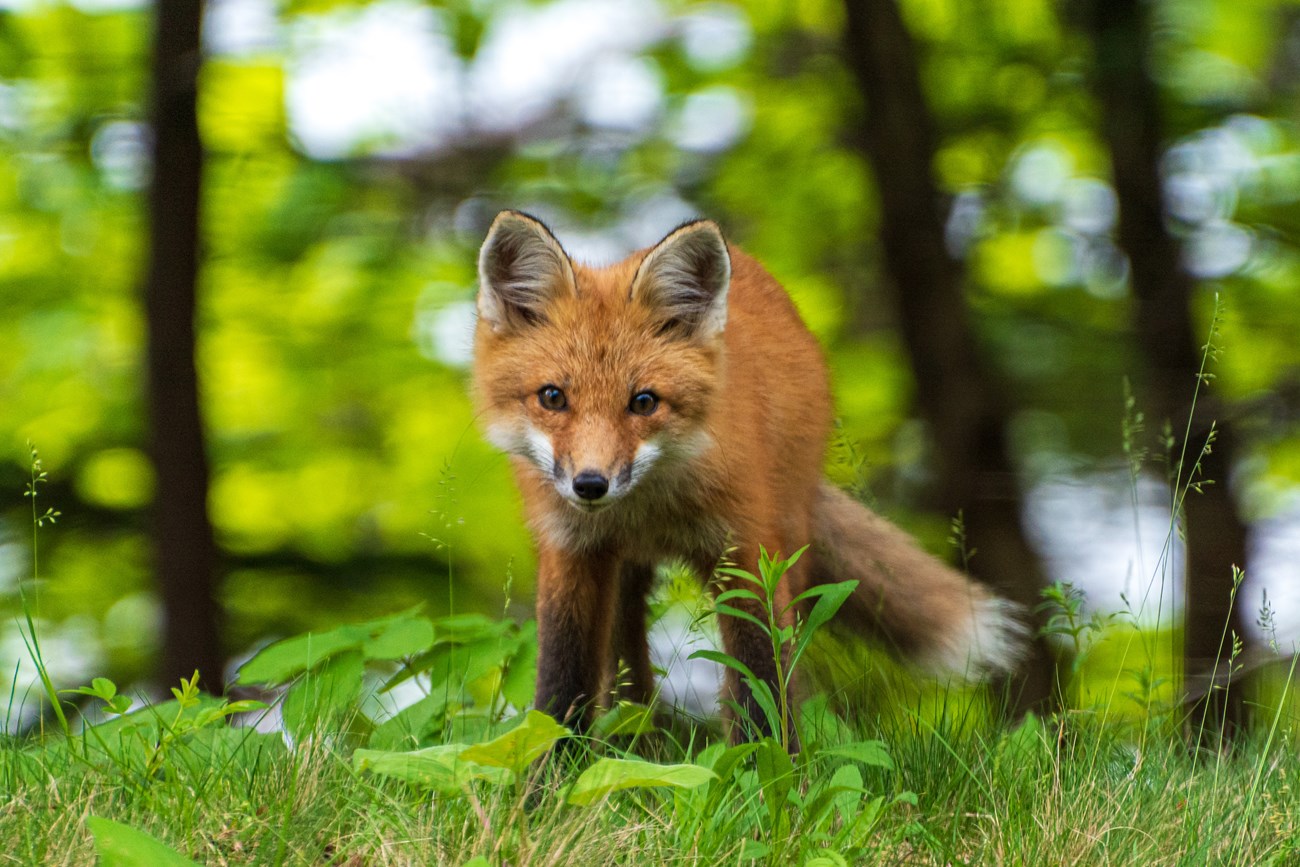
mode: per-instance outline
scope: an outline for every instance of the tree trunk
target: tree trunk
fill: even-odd
[[[152,73],[153,176],[148,199],[150,236],[145,292],[150,446],[156,477],[154,512],[155,569],[165,614],[163,653],[157,673],[166,685],[199,669],[204,686],[218,692],[222,686],[222,662],[214,584],[215,546],[207,509],[208,473],[195,362],[195,307],[200,248],[200,201],[203,155],[197,124],[197,76],[201,64],[200,31],[202,8],[200,0],[158,0]]]
[[[976,551],[969,565],[975,576],[1025,607],[1028,616],[1039,602],[1045,574],[1039,557],[1026,540],[1021,521],[1023,505],[1019,481],[1007,451],[1008,399],[983,362],[972,330],[963,293],[964,269],[946,250],[940,196],[931,173],[935,152],[935,133],[922,90],[915,49],[894,0],[845,0],[847,61],[857,79],[868,110],[863,136],[866,155],[873,167],[881,209],[881,244],[917,386],[918,409],[933,431],[937,453],[940,503],[951,516],[962,511],[969,547]],[[1011,686],[1014,712],[1049,706],[1054,698],[1055,665],[1047,644],[1038,637],[1031,657]],[[1034,628],[1042,625],[1032,614]]]
[[[1192,403],[1208,334],[1198,334],[1192,319],[1193,278],[1180,264],[1180,247],[1166,228],[1159,166],[1162,141],[1159,95],[1147,68],[1150,30],[1147,5],[1139,0],[1084,0],[1094,51],[1093,86],[1102,111],[1103,133],[1110,154],[1119,208],[1118,241],[1128,256],[1136,305],[1136,332],[1147,366],[1146,396],[1159,419],[1168,421],[1176,435],[1174,460],[1181,450],[1187,459],[1180,480],[1186,482],[1213,424],[1216,434],[1211,452],[1202,459],[1199,477],[1214,482],[1187,494],[1182,515],[1187,542],[1187,562],[1184,667],[1193,734],[1234,730],[1244,721],[1241,689],[1227,689],[1233,635],[1244,636],[1242,615],[1233,601],[1233,565],[1244,566],[1247,530],[1237,511],[1228,486],[1234,446],[1233,432],[1225,420],[1214,421],[1213,404],[1203,385],[1193,413]]]

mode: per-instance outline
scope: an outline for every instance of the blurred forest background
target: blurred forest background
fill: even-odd
[[[1189,691],[1223,654],[1225,624],[1255,648],[1292,648],[1300,626],[1300,6],[1290,0],[707,0],[460,0],[161,0],[0,0],[0,572],[0,686],[22,696],[33,676],[18,629],[21,587],[35,610],[50,670],[62,685],[98,674],[152,688],[201,666],[210,686],[267,639],[427,603],[428,610],[529,611],[533,560],[506,462],[478,437],[465,388],[477,248],[494,213],[513,206],[546,218],[573,255],[593,262],[621,258],[697,214],[714,218],[783,282],[831,357],[843,437],[831,454],[832,475],[948,557],[951,518],[961,512],[970,570],[1031,606],[1045,581],[1073,581],[1098,611],[1124,610],[1169,630],[1184,610]],[[62,514],[40,530],[40,582],[32,583],[29,440],[49,473],[37,504]],[[1025,673],[1024,704],[1046,696],[1052,672],[1046,654]],[[1233,564],[1247,571],[1232,611]]]

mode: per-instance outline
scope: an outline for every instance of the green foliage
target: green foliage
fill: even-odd
[[[765,717],[766,731],[778,733],[783,748],[789,750],[795,742],[792,685],[795,669],[820,627],[828,623],[858,585],[856,581],[814,586],[783,605],[778,600],[778,590],[782,577],[806,551],[806,546],[783,560],[760,548],[759,575],[731,566],[719,567],[718,574],[741,584],[724,590],[715,597],[714,608],[718,614],[737,618],[751,624],[768,637],[776,676],[776,691],[739,659],[714,650],[698,650],[690,657],[710,660],[733,670],[740,675]],[[735,704],[736,715],[744,721],[745,709]]]
[[[101,699],[105,713],[116,715],[125,714],[134,700],[131,697],[117,693],[117,686],[110,680],[101,677],[93,678],[91,686],[82,686],[60,692],[85,695]]]
[[[399,671],[431,648],[411,648],[405,662],[363,654],[398,624],[424,620],[428,645],[466,647],[483,638],[515,635],[511,625],[462,616],[426,619],[410,611],[343,630],[355,643],[331,654],[315,654],[305,671],[283,648],[307,646],[296,640],[267,647],[253,671],[278,665],[289,686],[278,700],[285,731],[262,734],[247,725],[270,720],[262,703],[221,701],[198,692],[196,676],[179,684],[171,701],[128,707],[114,682],[101,678],[67,693],[95,699],[107,718],[87,712],[78,731],[0,743],[0,785],[25,808],[0,812],[0,832],[22,859],[41,860],[40,852],[96,853],[106,865],[189,863],[265,863],[333,858],[425,863],[496,863],[573,857],[614,864],[656,863],[675,858],[695,863],[848,864],[901,860],[936,864],[1006,859],[1038,864],[1055,857],[1091,864],[1119,846],[1154,865],[1244,858],[1252,863],[1288,863],[1300,834],[1291,779],[1299,773],[1286,716],[1294,670],[1278,683],[1284,699],[1269,731],[1243,744],[1238,755],[1195,760],[1169,728],[1151,724],[1140,738],[1096,710],[1071,711],[1051,720],[1030,716],[1012,730],[960,723],[960,699],[937,716],[912,711],[906,723],[838,716],[825,695],[796,707],[802,747],[795,755],[775,736],[730,746],[701,726],[682,741],[646,721],[636,706],[610,710],[612,732],[635,720],[636,739],[581,740],[544,713],[503,709],[496,694],[460,683],[429,691],[396,714],[376,709],[385,672]],[[1078,632],[1092,651],[1078,676],[1087,677],[1115,638]],[[429,668],[406,679],[425,684]]]
[[[253,714],[268,707],[261,701],[216,699],[200,692],[197,672],[171,689],[173,701],[152,704],[129,712],[133,699],[118,692],[115,683],[104,678],[94,678],[92,684],[63,692],[95,697],[101,701],[100,710],[108,716],[107,722],[88,724],[78,740],[68,737],[62,747],[79,754],[83,760],[104,763],[114,767],[136,785],[145,786],[182,760],[178,754],[194,757],[205,753],[210,757],[216,741],[229,733],[228,722],[232,716]]]

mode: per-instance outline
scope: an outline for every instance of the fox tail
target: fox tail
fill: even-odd
[[[837,614],[836,623],[856,634],[875,637],[902,656],[937,674],[952,674],[974,680],[1014,670],[1026,651],[1028,633],[1018,605],[998,597],[919,548],[910,536],[824,480],[819,487],[814,510],[812,582],[819,584],[856,580],[859,585]]]

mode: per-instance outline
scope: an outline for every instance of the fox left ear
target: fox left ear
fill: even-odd
[[[548,309],[558,298],[576,293],[576,280],[570,259],[552,233],[540,220],[518,211],[508,210],[500,213],[493,222],[479,254],[480,286],[477,303],[479,315],[497,331],[508,331],[545,321]]]
[[[719,227],[711,221],[698,221],[683,225],[667,236],[645,256],[633,280],[630,298],[660,312],[664,317],[666,327],[678,330],[689,336],[706,339],[716,336],[724,329],[727,317],[727,301],[731,272],[729,251]]]

